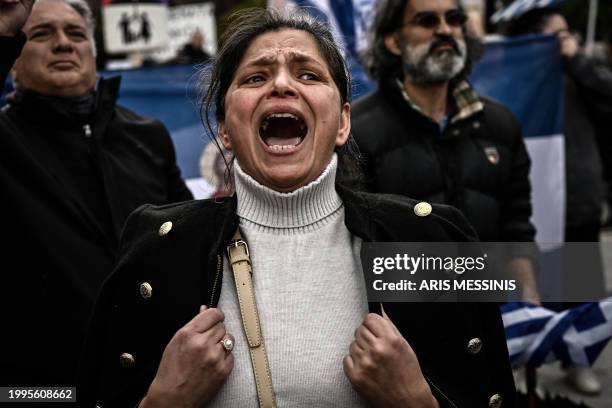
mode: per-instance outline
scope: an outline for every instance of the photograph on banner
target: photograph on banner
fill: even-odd
[[[147,2],[137,3],[129,2],[105,1],[102,8],[104,41],[104,48],[107,53],[119,53],[148,50],[158,48],[166,45],[168,41],[167,26],[167,2]]]
[[[159,64],[171,62],[177,57],[182,49],[191,41],[193,37],[199,35],[202,37],[200,46],[203,52],[211,56],[215,56],[217,49],[217,34],[215,14],[215,6],[213,2],[205,2],[207,3],[192,4],[169,7],[167,25],[168,41],[163,47],[153,50],[145,52],[143,55]]]

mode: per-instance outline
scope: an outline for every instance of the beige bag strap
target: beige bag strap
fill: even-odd
[[[228,258],[234,275],[243,326],[248,342],[250,355],[256,383],[256,387],[260,408],[276,408],[276,403],[269,366],[264,344],[252,281],[252,273],[251,262],[247,244],[243,239],[238,228],[232,241],[227,247]]]

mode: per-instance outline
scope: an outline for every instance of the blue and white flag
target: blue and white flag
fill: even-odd
[[[509,352],[512,364],[516,366],[520,365],[539,366],[543,364],[560,360],[565,364],[581,366],[591,366],[599,355],[612,336],[612,296],[599,302],[588,303],[559,313],[554,312],[545,308],[518,302],[505,304],[501,308]]]
[[[494,24],[511,21],[516,19],[528,12],[537,9],[551,8],[558,7],[564,0],[516,0],[501,10],[499,10],[491,16],[490,21]]]
[[[564,82],[561,57],[559,52],[557,40],[552,36],[534,35],[486,42],[486,52],[483,59],[477,63],[470,78],[478,93],[499,101],[509,108],[521,123],[527,149],[532,162],[530,176],[532,190],[533,222],[537,230],[536,241],[543,243],[564,242],[565,214],[565,149],[562,131],[564,124]]]

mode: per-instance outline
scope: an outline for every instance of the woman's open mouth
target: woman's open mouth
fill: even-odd
[[[272,150],[278,152],[289,152],[296,148],[303,140],[307,136],[308,128],[304,120],[292,113],[283,112],[281,113],[273,113],[265,117],[259,128],[259,135],[265,144]]]

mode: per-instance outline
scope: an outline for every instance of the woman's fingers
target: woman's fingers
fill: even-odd
[[[203,310],[201,307],[201,312],[197,315],[189,322],[184,326],[184,329],[189,330],[196,332],[202,333],[208,330],[216,324],[223,321],[225,316],[221,310],[216,308],[207,308]]]

